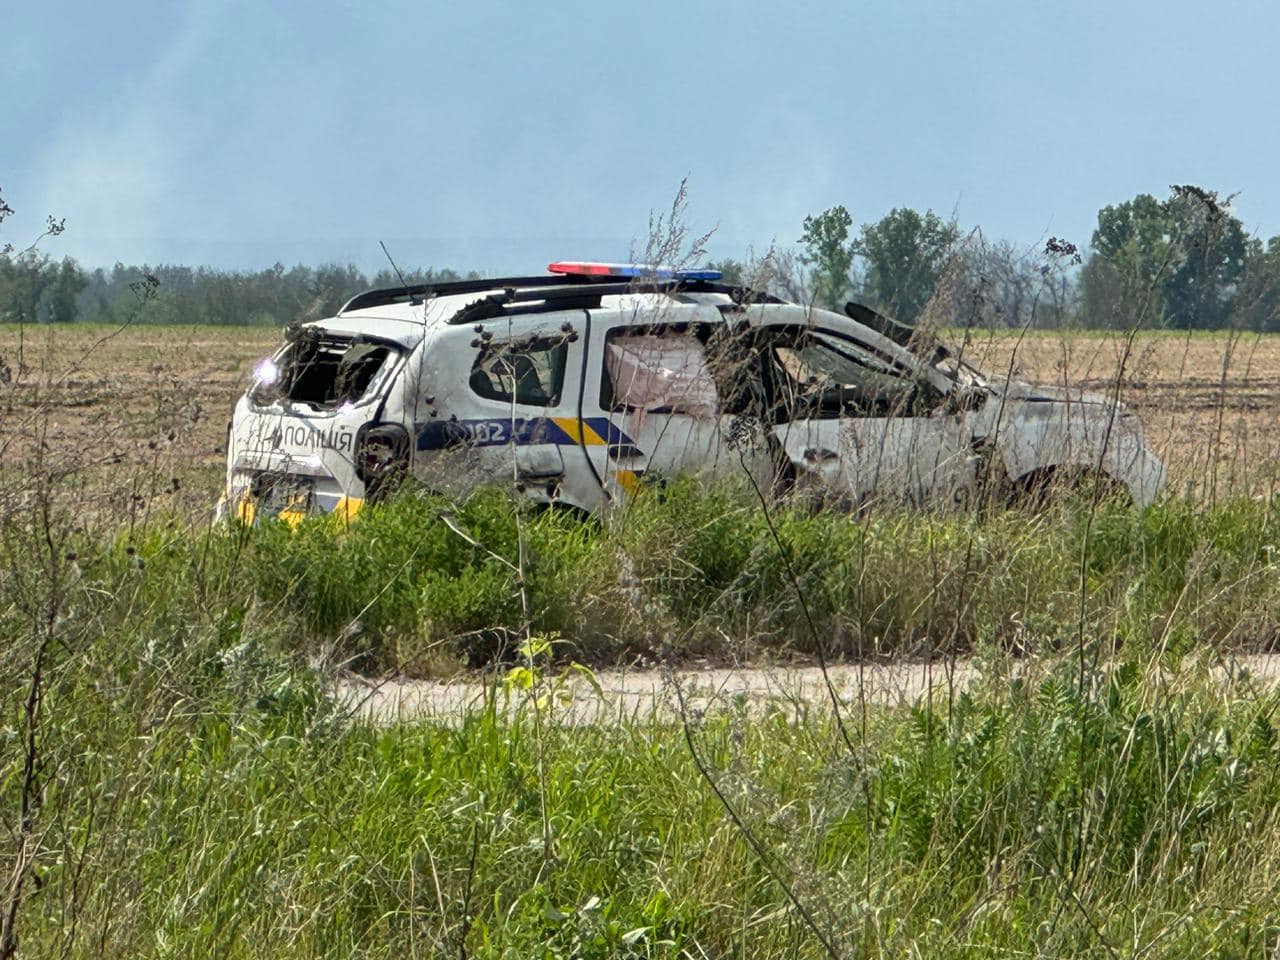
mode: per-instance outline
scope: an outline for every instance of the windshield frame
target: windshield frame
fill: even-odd
[[[403,344],[393,339],[358,333],[338,332],[312,327],[304,327],[305,333],[286,334],[285,342],[265,361],[259,364],[257,375],[245,394],[250,406],[258,411],[277,407],[306,412],[312,415],[335,415],[364,407],[380,400],[404,364],[411,350]],[[288,356],[308,339],[330,349],[342,344],[345,352],[358,345],[369,345],[386,348],[387,355],[358,398],[335,401],[333,405],[289,397],[283,386],[286,380]],[[261,376],[267,363],[275,378],[269,383]]]

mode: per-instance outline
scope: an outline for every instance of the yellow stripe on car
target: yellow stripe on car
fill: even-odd
[[[343,496],[337,502],[332,512],[333,515],[341,518],[347,522],[353,520],[360,511],[364,503],[364,499],[347,496]]]
[[[559,428],[576,443],[585,446],[608,446],[607,441],[593,428],[585,422],[581,422],[576,418],[558,418],[552,418]],[[613,472],[612,477],[621,488],[629,495],[634,495],[641,489],[642,481],[633,470],[619,469]]]
[[[623,490],[629,495],[635,495],[642,487],[642,480],[634,471],[621,469],[614,472],[614,477]]]
[[[294,509],[283,509],[276,515],[277,519],[289,526],[292,529],[296,529],[307,516],[305,511]]]
[[[364,500],[358,497],[342,496],[336,503],[330,514],[348,523],[355,519],[363,507]],[[253,497],[246,493],[237,502],[233,516],[241,523],[252,526],[257,518],[258,506]],[[287,508],[276,513],[276,518],[295,529],[310,513],[305,509]]]

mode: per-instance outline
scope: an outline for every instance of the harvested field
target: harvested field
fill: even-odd
[[[280,334],[275,328],[228,326],[136,327],[120,330],[96,326],[20,327],[0,325],[0,470],[41,458],[54,471],[84,469],[86,503],[117,518],[168,506],[205,510],[215,497],[220,480],[227,417],[255,362],[273,348]],[[1120,396],[1144,419],[1150,440],[1170,466],[1175,491],[1211,497],[1269,494],[1276,486],[1280,458],[1280,335],[1140,333],[1127,355],[1122,335],[1092,332],[1034,333],[1023,336],[977,332],[964,345],[964,356],[991,374],[1103,391],[1113,389],[1116,372],[1123,368]],[[41,409],[52,412],[47,421],[33,415]],[[963,343],[963,335],[951,334],[952,344]]]
[[[8,369],[8,382],[0,386],[0,470],[40,461],[52,473],[83,469],[87,507],[117,519],[168,507],[202,510],[211,507],[221,481],[227,424],[235,398],[243,390],[253,364],[278,343],[279,330],[261,327],[136,327],[119,330],[100,326],[36,327],[0,326],[0,381]]]
[[[1123,335],[1092,332],[1043,332],[1022,337],[977,333],[969,340],[965,356],[992,375],[1011,372],[1020,379],[1105,391],[1114,390],[1117,371],[1123,371],[1119,395],[1143,420],[1149,441],[1166,461],[1175,490],[1216,498],[1232,495],[1263,495],[1275,491],[1280,459],[1280,336],[1223,332],[1186,334],[1164,331],[1138,334],[1129,350]],[[957,335],[949,339],[958,346],[963,340]]]

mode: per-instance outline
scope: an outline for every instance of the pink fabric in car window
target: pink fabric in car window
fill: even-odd
[[[645,412],[662,409],[691,416],[708,418],[716,416],[718,403],[715,383],[707,366],[702,344],[692,336],[682,334],[669,336],[646,335],[617,337],[609,340],[606,352],[606,366],[613,385],[615,402],[631,408],[635,417],[634,424],[637,428]]]

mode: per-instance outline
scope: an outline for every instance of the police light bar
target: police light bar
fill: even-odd
[[[704,269],[682,270],[671,266],[636,264],[567,261],[559,261],[548,264],[548,271],[557,274],[580,276],[608,276],[624,278],[631,278],[716,281],[722,278],[722,273],[716,270]]]

